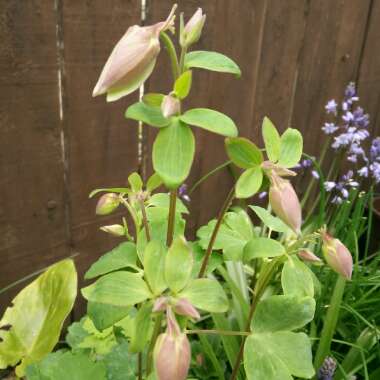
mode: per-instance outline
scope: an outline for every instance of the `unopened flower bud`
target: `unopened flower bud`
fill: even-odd
[[[275,214],[298,234],[300,233],[302,220],[302,212],[300,203],[297,195],[293,187],[289,181],[282,178],[275,173],[272,172],[270,177],[271,183],[269,190],[269,202]]]
[[[177,314],[189,317],[193,319],[200,319],[200,315],[196,308],[185,298],[181,298],[176,301],[176,302],[174,306],[174,310]]]
[[[173,313],[169,307],[167,313],[167,320],[168,324],[167,331],[161,334],[157,339],[154,350],[154,360],[156,372],[158,380],[186,380],[190,365],[191,357],[191,349],[189,341],[186,334],[182,333]]]
[[[168,298],[163,296],[155,300],[152,311],[154,312],[158,312],[166,310],[168,305]]]
[[[263,161],[261,165],[262,168],[266,171],[272,171],[277,175],[281,177],[286,176],[295,176],[298,174],[297,173],[282,166],[278,164],[276,164],[270,161]]]
[[[111,213],[119,206],[120,202],[119,196],[117,194],[113,193],[108,193],[103,195],[102,195],[98,201],[96,208],[96,214],[99,215],[107,215]]]
[[[302,260],[313,263],[321,263],[321,259],[308,249],[302,249],[298,254],[298,255]]]
[[[177,6],[174,6],[166,21],[149,26],[141,27],[137,25],[130,27],[114,48],[103,69],[99,79],[93,91],[93,97],[107,93],[107,101],[114,101],[133,92],[138,89],[145,80],[149,77],[153,70],[158,55],[160,51],[160,44],[159,37],[161,32],[172,28],[174,21],[174,12]]]
[[[347,279],[351,279],[353,266],[353,262],[351,254],[342,242],[338,239],[334,238],[326,232],[322,232],[322,238],[323,242],[322,249],[325,259],[329,266],[335,271],[340,274]]]
[[[165,95],[161,104],[161,109],[162,113],[165,118],[168,118],[179,113],[180,111],[180,100],[171,95],[166,95],[166,97]]]
[[[201,8],[198,8],[197,10],[183,28],[183,20],[181,14],[181,24],[180,39],[180,43],[182,47],[187,47],[197,42],[201,35],[204,24],[206,19],[206,15],[204,15]]]
[[[100,227],[100,231],[101,230],[110,234],[117,237],[125,236],[125,230],[124,226],[117,224],[113,224],[115,225],[111,225]]]

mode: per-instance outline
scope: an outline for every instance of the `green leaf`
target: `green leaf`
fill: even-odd
[[[127,108],[125,115],[126,119],[131,119],[142,122],[151,126],[161,128],[169,125],[170,120],[162,115],[161,108],[159,107],[150,106],[142,102],[137,102]]]
[[[133,192],[137,192],[142,190],[143,184],[143,182],[140,176],[137,172],[133,172],[133,173],[129,175],[128,180],[129,183]]]
[[[259,302],[251,324],[251,330],[255,333],[267,333],[279,331],[295,330],[302,327],[313,319],[315,310],[315,300],[310,297],[299,297],[283,295],[274,295]]]
[[[224,254],[224,259],[227,260],[239,261],[243,259],[243,251],[247,242],[253,238],[254,234],[252,223],[247,213],[243,210],[232,212],[228,212],[225,216],[214,244],[214,249],[217,250],[222,249]],[[199,244],[203,249],[207,249],[211,235],[215,225],[216,221],[212,220],[207,225],[202,227],[196,232],[199,239]]]
[[[0,330],[0,368],[5,368],[9,366],[14,366],[21,361],[16,368],[16,373],[20,378],[24,375],[26,366],[40,360],[52,350],[58,341],[63,323],[73,306],[77,291],[77,275],[74,264],[70,258],[52,266],[44,273],[18,293],[12,302],[12,306],[7,308],[0,322],[0,327],[11,326],[8,331]]]
[[[162,102],[165,95],[158,93],[148,93],[143,95],[142,100],[146,105],[153,107],[160,107]]]
[[[100,278],[93,284],[82,289],[82,295],[89,301],[118,306],[130,306],[144,301],[152,296],[147,285],[140,275],[123,271],[118,271],[106,275]]]
[[[266,226],[273,231],[286,233],[291,232],[291,230],[283,221],[278,218],[272,215],[269,211],[264,208],[257,206],[249,206]]]
[[[228,300],[226,295],[222,287],[218,281],[205,278],[194,280],[180,293],[178,297],[187,299],[197,308],[210,312],[215,313],[220,313],[228,311]]]
[[[176,188],[188,177],[193,161],[195,149],[195,141],[194,136],[190,128],[176,118],[172,118],[172,124],[164,129],[160,130],[153,145],[153,151],[152,156],[154,169],[159,175],[168,188]]]
[[[235,189],[237,198],[248,198],[254,195],[260,188],[262,184],[263,178],[263,173],[261,167],[253,167],[245,170],[239,178],[236,184],[236,188]]]
[[[245,344],[244,353],[244,365],[248,380],[293,380],[292,375],[304,378],[311,378],[314,374],[314,369],[312,363],[312,357],[310,341],[305,333],[295,333],[285,331],[281,332],[262,334],[254,334],[248,337]]]
[[[162,242],[155,240],[151,240],[147,245],[144,252],[144,273],[147,281],[154,295],[157,296],[159,295],[167,288],[164,271],[165,271],[165,264],[166,250],[164,245]]]
[[[87,313],[89,317],[92,321],[97,330],[102,331],[112,326],[127,316],[130,310],[130,306],[117,306],[106,304],[99,303],[95,302],[88,302],[87,307]]]
[[[286,251],[282,244],[277,241],[273,239],[262,237],[255,237],[249,241],[244,248],[244,257],[245,261],[249,261],[253,259],[260,258],[276,257],[284,255]]]
[[[136,265],[136,261],[137,257],[136,248],[135,244],[128,242],[123,242],[109,252],[100,257],[89,269],[85,274],[85,279],[91,279],[101,275],[121,269],[129,267],[130,268],[139,269]]]
[[[279,134],[275,126],[268,117],[264,117],[262,128],[262,133],[266,151],[269,160],[273,162],[277,162],[280,156],[281,142]]]
[[[151,192],[155,190],[160,186],[163,184],[162,180],[158,174],[156,173],[155,173],[149,177],[146,187],[149,192]]]
[[[279,159],[279,165],[289,168],[294,167],[300,160],[302,155],[303,145],[303,139],[301,134],[297,129],[288,128],[281,137],[281,147]]]
[[[131,355],[129,351],[128,342],[124,341],[122,343],[114,347],[113,350],[104,357],[103,362],[105,364],[107,373],[107,380],[136,380],[137,364],[137,355]]]
[[[179,116],[181,120],[187,124],[205,129],[214,133],[229,137],[233,137],[237,136],[238,132],[235,124],[231,118],[224,114],[220,112],[214,110],[203,108],[194,108],[196,109],[191,109],[185,112],[183,115]]]
[[[168,193],[158,193],[153,195],[149,198],[147,202],[148,206],[148,209],[152,207],[155,208],[159,209],[159,215],[161,215],[160,219],[166,219],[168,215],[170,203],[170,197]],[[189,212],[188,208],[187,208],[181,200],[182,199],[177,199],[176,204],[176,213],[183,214],[188,214]],[[167,213],[164,212],[164,209],[166,209]]]
[[[314,297],[314,285],[312,276],[310,273],[310,269],[296,257],[293,256],[288,259],[284,265],[281,276],[281,281],[283,290],[285,295],[290,295],[302,297],[307,296]]]
[[[179,99],[185,99],[188,95],[190,91],[192,83],[192,71],[190,70],[186,70],[175,82],[174,87],[174,91],[176,95]]]
[[[93,362],[85,353],[58,352],[51,355],[52,357],[48,357],[41,362],[27,370],[27,379],[30,380],[106,380],[106,369],[103,362]]]
[[[129,350],[133,353],[142,352],[147,344],[151,337],[152,331],[152,304],[143,304],[139,310],[134,320],[134,330],[131,338]]]
[[[176,293],[183,289],[187,284],[190,278],[193,264],[193,258],[190,246],[183,237],[177,237],[173,242],[167,253],[166,257],[165,266],[165,276],[166,282],[169,287],[172,291]]]
[[[208,70],[212,71],[228,73],[234,74],[240,78],[241,71],[237,64],[232,60],[226,56],[222,54],[216,52],[206,51],[192,51],[194,52],[187,53],[185,57],[185,67],[190,68],[194,67]]]
[[[239,167],[244,169],[248,169],[260,165],[263,161],[263,157],[262,153],[258,147],[248,139],[240,137],[235,138],[228,138],[225,142],[227,153],[229,157],[235,165]]]
[[[200,246],[198,242],[194,242],[192,245],[193,256],[194,258],[194,263],[192,271],[192,275],[191,277],[195,278],[197,277],[202,265],[205,254],[205,250],[203,250]],[[208,264],[206,270],[206,276],[211,273],[218,267],[223,264],[223,257],[221,254],[217,253],[212,253],[210,257],[209,258]]]

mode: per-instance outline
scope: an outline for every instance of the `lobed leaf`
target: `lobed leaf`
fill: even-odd
[[[290,168],[295,166],[300,160],[302,155],[303,145],[303,139],[301,134],[297,129],[288,128],[281,137],[281,146],[279,159],[278,164],[286,168]]]
[[[262,184],[263,178],[263,173],[261,167],[253,167],[244,171],[237,181],[235,190],[237,198],[248,198],[252,196],[258,192]]]
[[[277,162],[280,156],[281,145],[281,141],[280,136],[276,128],[272,122],[268,117],[264,117],[262,128],[262,133],[266,151],[269,160],[273,162]]]
[[[286,251],[283,245],[277,241],[273,239],[262,237],[254,237],[245,245],[244,250],[244,260],[248,262],[253,259],[260,258],[275,257],[285,255]]]
[[[144,123],[154,127],[160,128],[168,126],[170,123],[170,119],[166,118],[162,115],[161,108],[155,106],[151,106],[143,102],[138,102],[128,107],[125,113],[125,118],[143,122]]]
[[[234,138],[227,138],[225,142],[227,153],[232,162],[237,166],[244,169],[248,169],[260,165],[263,161],[263,157],[262,153],[258,147],[248,139],[240,137]]]
[[[267,227],[273,231],[287,233],[291,231],[291,229],[280,219],[272,215],[269,211],[264,208],[257,206],[250,206],[252,205],[248,206],[253,210],[260,219]]]

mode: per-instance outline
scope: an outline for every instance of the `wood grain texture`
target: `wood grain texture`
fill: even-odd
[[[63,180],[63,168],[59,122],[59,111],[57,81],[57,66],[55,28],[55,13],[52,0],[23,2],[15,1],[1,1],[0,24],[0,37],[1,41],[0,58],[0,139],[1,143],[0,156],[0,255],[1,259],[0,280],[0,288],[9,284],[66,256],[68,252],[66,242],[67,222],[65,212],[65,204]],[[21,287],[21,285],[0,296],[0,314]]]
[[[71,233],[70,240],[71,249],[79,254],[76,262],[80,279],[93,261],[119,242],[99,230],[100,226],[120,222],[120,213],[110,217],[100,217],[95,215],[96,199],[89,200],[88,195],[94,188],[122,186],[126,185],[128,174],[138,169],[138,159],[137,144],[138,132],[136,123],[124,120],[124,112],[127,105],[137,100],[136,94],[112,103],[107,103],[105,97],[92,98],[91,93],[105,63],[116,42],[121,38],[129,26],[140,23],[140,3],[136,0],[116,0],[108,1],[106,6],[103,0],[89,1],[62,1],[61,14],[62,58],[64,65],[64,76],[62,85],[64,106],[63,119],[65,133],[68,169],[68,191],[70,195],[69,213]],[[77,313],[83,312],[82,297],[77,303]]]

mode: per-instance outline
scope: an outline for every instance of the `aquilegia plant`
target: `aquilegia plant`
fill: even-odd
[[[137,379],[183,380],[190,376],[198,378],[273,380],[299,378],[311,378],[317,374],[313,366],[311,344],[305,327],[314,317],[316,279],[308,264],[322,261],[310,248],[320,241],[327,264],[341,276],[349,280],[352,270],[352,256],[343,244],[324,228],[303,232],[302,211],[298,197],[289,179],[297,173],[290,169],[298,164],[302,155],[302,136],[296,129],[287,128],[281,136],[269,118],[264,119],[262,129],[265,149],[259,149],[253,142],[238,136],[238,129],[232,119],[218,111],[205,108],[186,109],[184,100],[190,94],[193,74],[200,69],[241,76],[240,69],[230,58],[215,52],[190,50],[200,37],[206,18],[200,8],[187,23],[180,17],[179,42],[181,52],[178,57],[173,41],[175,6],[166,20],[151,26],[132,26],[116,45],[106,63],[93,92],[94,96],[106,94],[108,101],[115,101],[137,90],[153,72],[162,44],[169,55],[173,77],[172,88],[169,94],[149,93],[127,108],[125,117],[155,128],[158,132],[153,145],[152,156],[154,173],[145,183],[138,173],[130,173],[128,187],[96,189],[90,196],[100,195],[96,209],[97,215],[107,215],[124,206],[127,214],[119,224],[103,226],[102,230],[124,240],[121,244],[95,262],[84,277],[95,282],[81,290],[88,303],[87,316],[70,326],[66,340],[72,351],[59,351],[42,361],[27,368],[27,377],[31,379],[62,379],[74,370],[76,378],[107,379]],[[195,150],[195,140],[192,128],[200,128],[225,138],[226,151],[230,161],[241,173],[220,209],[218,216],[197,231],[197,239],[192,242],[186,240],[184,215],[188,213],[184,183],[192,166]],[[260,192],[268,192],[268,208],[252,205],[245,209],[233,206],[234,199],[248,199]],[[255,226],[248,212],[253,212],[263,224]]]

